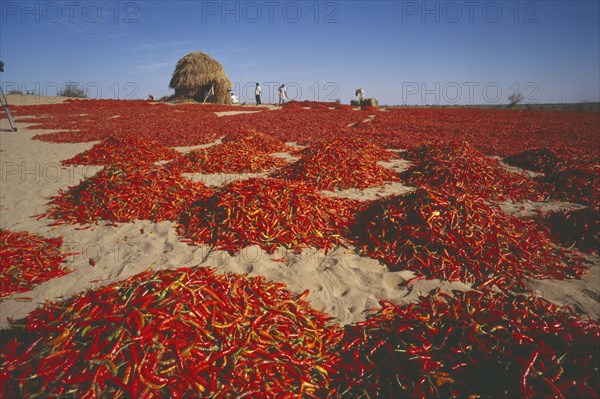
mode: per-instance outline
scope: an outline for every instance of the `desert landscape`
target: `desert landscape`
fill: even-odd
[[[600,259],[598,255],[600,232],[600,115],[596,112],[461,108],[361,107],[314,101],[288,102],[283,107],[52,98],[14,95],[8,99],[19,130],[13,133],[5,117],[0,121],[2,178],[1,202],[2,264],[0,397],[363,397],[598,397],[599,378]]]
[[[600,1],[319,1],[117,1],[0,1],[0,399],[205,399],[600,398],[600,5]]]

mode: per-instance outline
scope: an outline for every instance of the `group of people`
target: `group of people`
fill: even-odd
[[[286,90],[285,84],[281,84],[278,89],[279,95],[279,105],[282,105],[285,101],[287,99]],[[256,83],[255,92],[256,105],[262,105],[261,98],[262,89],[259,83],[258,82]]]
[[[279,99],[278,105],[283,105],[283,104],[287,98],[285,83],[284,85],[283,83],[278,87]],[[262,105],[261,98],[262,89],[259,83],[257,81],[255,88],[255,99],[257,105]],[[355,95],[358,96],[360,101],[363,101],[365,98],[365,94],[364,89],[360,88],[356,90]],[[232,91],[231,95],[233,104],[237,104],[239,101],[234,93]]]
[[[287,98],[286,89],[285,84],[281,84],[278,89],[279,95],[279,105],[283,104]],[[255,88],[255,93],[256,105],[262,105],[261,99],[262,89],[259,83],[257,81]],[[236,93],[230,92],[232,104],[238,104],[239,100],[235,94]]]

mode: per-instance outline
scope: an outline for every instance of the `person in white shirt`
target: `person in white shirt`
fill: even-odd
[[[232,105],[233,104],[238,104],[239,102],[239,101],[236,95],[232,91],[231,96]]]
[[[261,105],[261,94],[262,90],[258,82],[256,84],[255,93],[256,103],[257,105]]]
[[[359,97],[359,101],[363,101],[365,98],[365,93],[363,89],[361,88],[360,88],[356,90],[355,95]]]
[[[279,92],[279,105],[281,105],[285,102],[286,96],[286,91],[285,84],[281,84],[281,85],[278,90]]]

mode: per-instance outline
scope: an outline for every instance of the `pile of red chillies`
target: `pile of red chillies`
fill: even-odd
[[[169,160],[180,156],[180,153],[153,140],[143,139],[130,134],[124,136],[107,138],[100,143],[95,145],[90,149],[70,159],[62,161],[62,165],[104,165],[127,164],[148,164],[164,160]]]
[[[541,225],[549,230],[550,235],[558,241],[562,246],[569,247],[573,246],[590,253],[597,253],[600,249],[600,211],[596,208],[585,208],[581,209],[564,211],[552,211],[545,214],[540,214],[536,218]]]
[[[508,164],[544,174],[534,179],[546,187],[552,198],[559,200],[579,203],[600,209],[600,160],[597,154],[591,155],[571,148],[567,149],[547,148],[543,147],[529,150],[509,156],[503,159]]]
[[[271,178],[254,178],[242,181],[234,181],[216,192],[214,196],[197,201],[183,213],[178,229],[179,233],[194,243],[208,244],[216,248],[234,253],[247,246],[256,244],[271,254],[279,246],[297,250],[310,246],[330,251],[334,246],[344,243],[343,235],[353,219],[354,213],[360,206],[357,201],[325,197],[308,184],[298,182],[293,183]]]
[[[247,132],[229,134],[222,139],[222,143],[244,143],[251,149],[252,149],[267,153],[287,152],[293,149],[278,139],[260,132],[252,131]]]
[[[589,166],[575,166],[570,170],[548,173],[544,176],[539,176],[536,179],[544,183],[548,188],[552,198],[563,201],[573,202],[591,206],[596,209],[600,209],[600,165],[593,165]]]
[[[363,188],[379,186],[387,182],[398,180],[394,172],[377,164],[378,161],[391,159],[394,154],[377,145],[363,139],[347,138],[345,139],[335,139],[312,145],[299,152],[301,159],[294,163],[274,173],[273,177],[294,181],[301,181],[312,185],[320,190],[324,190],[356,188]]]
[[[421,145],[406,152],[403,156],[414,163],[410,169],[402,173],[403,180],[410,185],[431,187],[437,190],[443,190],[453,194],[468,193],[474,194],[490,200],[521,200],[525,199],[536,200],[542,200],[547,196],[542,187],[531,178],[526,175],[507,171],[501,165],[499,161],[488,157],[473,148],[466,142],[460,143],[435,143]]]
[[[46,304],[6,330],[0,353],[0,396],[42,398],[51,396],[91,398],[234,397],[345,398],[448,397],[598,397],[600,357],[596,349],[600,333],[599,323],[575,316],[572,310],[537,298],[478,291],[456,292],[452,296],[436,291],[414,303],[402,306],[383,301],[376,314],[343,329],[329,323],[329,317],[311,308],[301,295],[290,294],[282,284],[233,274],[221,274],[207,268],[186,268],[139,274],[127,280],[89,291],[60,302]]]
[[[486,398],[597,397],[600,392],[600,354],[597,349],[600,336],[600,325],[596,322],[575,316],[570,308],[558,306],[539,298],[507,295],[488,292],[454,292],[453,297],[437,291],[411,304],[400,306],[384,301],[377,313],[366,320],[347,327],[343,341],[337,349],[342,358],[333,375],[335,398],[390,398],[407,397]]]
[[[151,220],[156,222],[164,220],[178,220],[181,213],[190,203],[200,198],[211,195],[213,191],[200,182],[194,182],[174,174],[166,167],[130,165],[126,165],[106,167],[95,175],[86,179],[76,186],[60,192],[58,196],[54,196],[49,203],[50,207],[41,217],[47,217],[56,220],[55,224],[89,224],[104,220],[111,222],[130,222],[137,219]]]
[[[586,269],[578,258],[555,247],[548,236],[538,229],[535,221],[509,216],[496,207],[487,204],[482,198],[465,194],[453,195],[422,189],[401,196],[395,196],[375,201],[356,217],[356,222],[351,228],[358,249],[369,256],[383,261],[393,270],[412,270],[426,277],[468,282],[480,287],[496,285],[501,288],[524,288],[526,278],[550,278],[561,279],[579,277]]]
[[[0,229],[0,298],[5,297],[17,292],[22,292],[30,290],[37,284],[58,277],[65,275],[71,272],[63,266],[66,259],[70,254],[62,252],[63,237],[45,238],[39,235],[25,231],[15,232],[8,230]]]
[[[541,173],[549,173],[564,172],[581,165],[590,166],[599,160],[589,154],[583,153],[572,148],[566,149],[539,147],[514,154],[503,159],[503,162],[509,165]]]
[[[312,309],[301,295],[292,294],[279,283],[266,282],[262,277],[250,278],[233,274],[217,274],[212,268],[184,268],[143,273],[126,280],[80,294],[64,301],[46,304],[15,324],[10,332],[16,338],[7,341],[0,353],[0,396],[36,398],[59,397],[98,398],[180,398],[197,397],[216,398],[253,397],[320,398],[322,388],[328,386],[330,372],[337,355],[333,350],[341,337],[341,331],[328,323],[329,317]]]
[[[283,159],[271,156],[269,152],[258,149],[261,147],[255,147],[251,144],[243,141],[228,141],[228,142],[203,149],[199,149],[193,150],[168,164],[169,169],[182,173],[254,173],[266,171],[286,165],[288,162]]]

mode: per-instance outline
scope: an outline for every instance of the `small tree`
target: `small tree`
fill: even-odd
[[[73,82],[67,82],[64,87],[58,94],[58,96],[64,97],[77,98],[87,98],[87,94],[85,92],[82,88],[77,87],[77,83]]]
[[[517,92],[513,92],[509,97],[509,103],[508,108],[512,108],[513,107],[524,100],[524,96],[521,93]]]
[[[359,100],[354,100],[353,98],[350,102],[350,105],[355,106],[360,106],[360,104]]]

